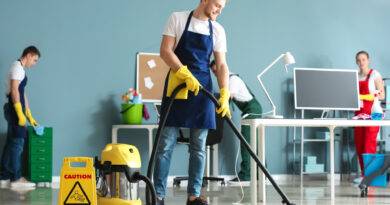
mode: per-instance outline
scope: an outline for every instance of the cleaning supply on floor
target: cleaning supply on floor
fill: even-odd
[[[94,165],[94,159],[87,157],[65,157],[63,161],[60,178],[60,188],[58,194],[58,205],[73,204],[82,204],[97,205],[96,178],[95,170]]]
[[[363,154],[362,157],[363,157],[364,167],[364,174],[365,176],[369,176],[372,173],[378,170],[382,167],[384,163],[385,155],[383,154]],[[373,186],[386,187],[387,185],[387,178],[386,173],[383,174],[378,176],[373,180],[369,186]]]

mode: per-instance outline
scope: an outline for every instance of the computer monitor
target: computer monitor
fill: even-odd
[[[295,109],[314,110],[359,110],[359,103],[358,70],[311,68],[294,68],[294,95]]]

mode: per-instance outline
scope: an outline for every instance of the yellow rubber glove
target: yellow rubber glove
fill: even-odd
[[[370,101],[374,101],[374,97],[375,99],[374,95],[370,94],[366,94],[362,95],[359,95],[359,99],[362,100]]]
[[[185,82],[184,80],[178,78],[173,71],[170,71],[169,74],[169,76],[167,88],[167,95],[169,98],[172,94],[172,93],[176,87]],[[176,99],[187,99],[188,97],[188,90],[186,89],[181,89],[177,94],[175,98]]]
[[[34,127],[38,125],[37,121],[32,117],[31,110],[27,108],[25,113],[28,120],[29,120],[30,124],[30,125],[34,126]]]
[[[26,124],[26,118],[24,114],[23,115],[23,111],[22,106],[20,102],[16,102],[18,103],[14,103],[14,108],[18,117],[18,125],[21,126],[25,126]]]
[[[200,83],[199,82],[188,69],[187,66],[183,66],[174,74],[180,79],[185,80],[186,85],[188,90],[194,92],[195,97],[197,95],[198,95],[200,87]]]
[[[221,88],[220,91],[220,97],[218,101],[220,105],[220,106],[216,111],[219,115],[220,113],[223,118],[226,114],[227,117],[231,118],[231,115],[229,106],[229,102],[230,94],[229,90],[225,88]]]
[[[186,83],[186,89],[183,89],[177,94],[175,99],[187,99],[188,97],[188,90],[194,92],[195,95],[198,95],[200,87],[200,83],[199,82],[192,74],[188,69],[187,66],[182,66],[177,72],[170,71],[169,76],[169,78],[167,90],[167,96],[170,97],[174,89],[179,85],[183,83]]]

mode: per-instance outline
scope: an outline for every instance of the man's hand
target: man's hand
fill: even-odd
[[[230,94],[227,88],[221,88],[220,91],[220,97],[218,101],[220,105],[220,107],[216,110],[217,114],[221,114],[222,117],[226,116],[225,115],[230,118],[231,118],[230,108],[229,107],[229,102]]]
[[[187,66],[182,66],[182,67],[178,69],[175,73],[176,76],[180,79],[184,80],[186,84],[186,88],[190,91],[194,92],[195,97],[197,95],[198,95],[200,87],[200,83],[199,82],[192,74],[188,69]]]
[[[34,126],[34,127],[38,125],[37,121],[32,117],[31,111],[28,107],[26,110],[26,116],[29,121],[30,125]]]

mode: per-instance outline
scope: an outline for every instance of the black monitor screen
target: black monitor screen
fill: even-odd
[[[357,70],[335,69],[302,68],[294,68],[294,93],[295,107],[296,109],[321,110],[359,110],[358,74]]]

